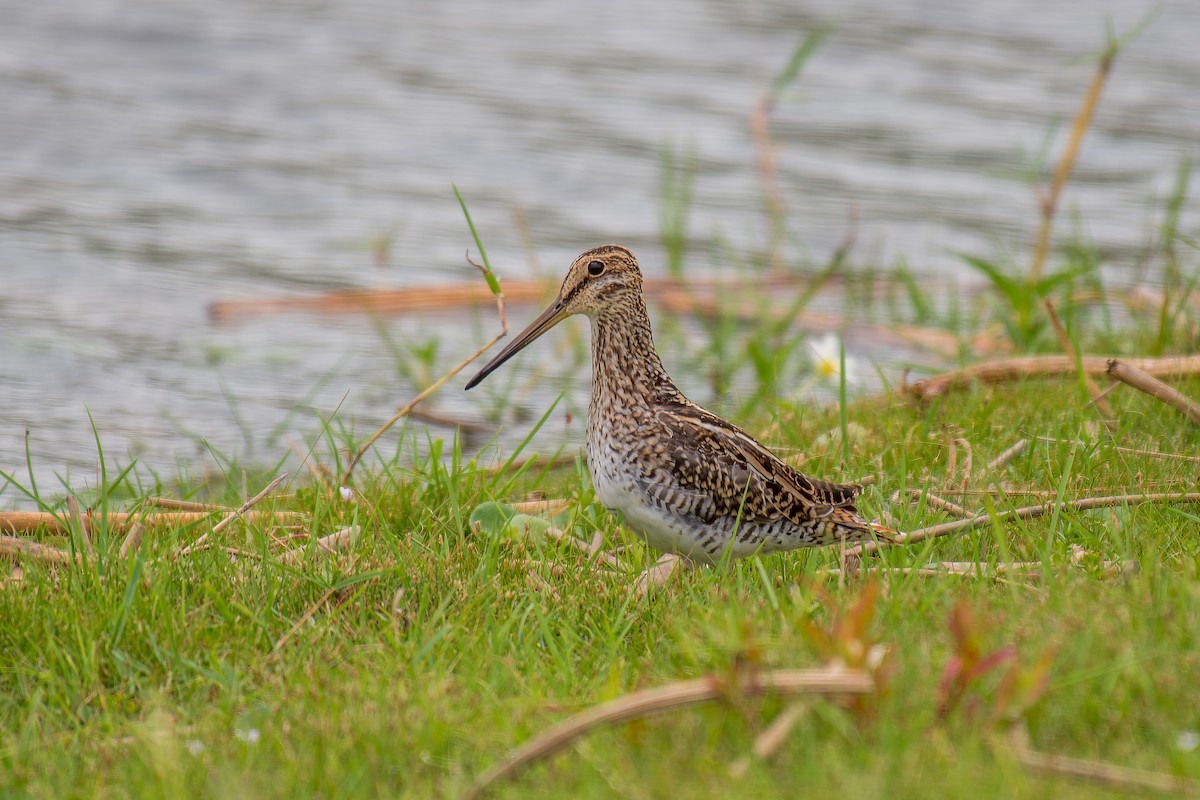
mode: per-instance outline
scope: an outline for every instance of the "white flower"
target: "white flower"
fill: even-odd
[[[340,486],[340,494],[343,500],[348,502],[353,499],[354,493],[352,488],[348,486]]]
[[[841,338],[836,334],[830,333],[815,339],[809,339],[808,344],[813,353],[813,365],[818,376],[823,379],[833,381],[839,378],[841,370],[840,366],[842,345]],[[845,359],[846,379],[848,383],[854,383],[854,379],[859,371],[858,359],[846,354]]]

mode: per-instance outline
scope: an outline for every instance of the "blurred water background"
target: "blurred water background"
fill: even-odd
[[[450,186],[462,188],[496,269],[505,277],[528,277],[532,269],[514,213],[519,211],[541,270],[557,277],[580,249],[612,240],[633,246],[652,275],[664,270],[659,221],[663,152],[693,150],[696,162],[689,265],[711,272],[710,240],[751,248],[769,236],[748,119],[763,91],[808,31],[828,25],[830,33],[773,113],[779,180],[788,204],[789,259],[823,262],[844,237],[853,208],[857,216],[856,260],[890,267],[901,257],[933,286],[967,279],[955,252],[995,254],[1025,247],[1037,226],[1037,203],[1027,175],[1049,143],[1056,158],[1105,39],[1106,24],[1125,32],[1158,10],[1117,62],[1063,203],[1063,227],[1077,221],[1114,269],[1133,268],[1185,157],[1200,140],[1200,3],[991,0],[986,2],[691,0],[526,3],[226,0],[9,0],[0,11],[0,468],[26,482],[26,435],[42,491],[96,483],[94,426],[109,457],[172,476],[221,468],[217,453],[266,464],[286,453],[285,437],[311,440],[325,414],[366,433],[417,390],[395,367],[375,323],[360,317],[266,316],[218,326],[205,313],[212,300],[479,279],[462,255],[473,246]],[[386,320],[393,340],[438,344],[437,366],[448,368],[495,329],[490,312]],[[449,414],[478,419],[487,396],[459,391],[461,380],[439,395],[438,407]],[[370,245],[391,236],[389,263],[378,266]],[[512,308],[509,317],[519,327],[536,309]],[[547,407],[561,387],[549,386],[534,412]],[[1197,213],[1187,211],[1182,228],[1195,234]],[[24,502],[9,486],[0,507]]]

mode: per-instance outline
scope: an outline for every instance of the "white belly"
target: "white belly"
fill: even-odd
[[[662,552],[679,554],[705,563],[714,563],[713,558],[698,545],[699,532],[681,517],[655,504],[627,473],[622,471],[615,453],[606,449],[598,458],[593,457],[593,449],[589,448],[588,461],[597,498],[605,508],[616,514],[623,525],[646,541],[649,546]]]

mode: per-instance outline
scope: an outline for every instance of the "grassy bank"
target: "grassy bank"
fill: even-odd
[[[465,452],[457,439],[437,439],[416,427],[367,452],[345,494],[337,480],[364,439],[331,420],[310,454],[325,465],[258,502],[245,520],[228,515],[279,470],[228,465],[222,480],[184,489],[217,509],[197,519],[130,526],[118,513],[156,514],[151,497],[178,490],[105,457],[97,487],[77,503],[7,475],[7,487],[55,518],[23,538],[59,548],[61,564],[27,552],[0,582],[0,795],[19,797],[460,797],[519,746],[579,712],[638,690],[699,678],[710,680],[716,700],[589,730],[564,750],[487,789],[495,797],[850,796],[1088,797],[1177,780],[1200,781],[1200,582],[1200,503],[1120,501],[1081,511],[1058,503],[1079,498],[1200,491],[1200,427],[1146,393],[1087,377],[1072,366],[1084,353],[1157,356],[1198,350],[1195,243],[1179,230],[1191,164],[1185,164],[1139,264],[1109,264],[1085,242],[1060,243],[1036,257],[1036,269],[973,256],[964,261],[988,282],[976,293],[933,292],[906,272],[855,263],[848,246],[822,264],[789,264],[781,206],[772,206],[772,242],[761,252],[715,256],[746,271],[750,288],[781,276],[800,289],[785,303],[782,294],[685,296],[691,322],[657,318],[665,360],[676,374],[705,375],[720,410],[815,475],[844,480],[869,478],[861,509],[907,532],[964,516],[988,515],[987,524],[849,560],[834,547],[745,560],[723,570],[682,570],[644,594],[636,590],[638,573],[653,560],[596,504],[582,463],[554,468]],[[1065,354],[1072,364],[1049,377],[993,384],[977,381],[922,400],[896,387],[853,401],[836,372],[824,403],[795,387],[822,380],[801,321],[824,290],[835,291],[849,324],[926,343],[929,364],[951,365],[1009,354]],[[776,670],[831,668],[866,671],[870,692],[858,698],[751,696],[740,687]],[[675,278],[684,280],[687,179],[682,159],[668,159],[664,236]],[[494,418],[524,431],[566,412],[535,407],[531,418],[514,414],[518,386],[483,396]],[[1049,512],[1028,520],[997,515],[1045,502]],[[1183,394],[1200,399],[1200,378],[1171,379]],[[1133,266],[1162,279],[1110,283]],[[792,80],[814,44],[804,43],[782,77]],[[519,502],[537,498],[560,500],[546,515]],[[1029,750],[1087,762],[1038,761]],[[777,314],[746,314],[772,297]]]
[[[363,477],[358,501],[336,502],[312,487],[285,503],[316,537],[355,523],[363,529],[353,548],[328,556],[313,548],[295,564],[284,558],[269,525],[234,525],[218,537],[221,547],[179,555],[201,528],[151,532],[136,559],[112,557],[121,537],[93,534],[96,555],[76,569],[24,563],[22,579],[0,589],[2,669],[0,779],[5,794],[52,796],[456,796],[515,746],[573,712],[632,690],[686,678],[824,665],[830,655],[814,633],[867,592],[865,579],[823,574],[840,563],[829,549],[738,562],[730,572],[687,570],[641,599],[631,589],[640,551],[629,553],[627,570],[603,568],[572,548],[532,537],[472,530],[467,518],[479,504],[536,489],[572,500],[570,526],[585,538],[598,530],[612,546],[622,535],[575,470],[512,479],[452,453]],[[735,778],[729,772],[787,701],[737,699],[593,732],[572,749],[496,790],[496,796],[664,796],[668,794],[782,796],[802,786],[815,793],[1010,796],[1015,790],[1091,797],[1094,786],[1034,775],[993,739],[1008,717],[1024,720],[1038,749],[1200,779],[1194,687],[1200,683],[1196,619],[1200,619],[1200,507],[1163,504],[1060,513],[881,552],[863,567],[914,567],[936,561],[975,562],[979,575],[888,574],[861,640],[889,647],[890,674],[865,714],[814,699],[779,749]],[[1132,391],[1109,396],[1121,425],[1120,445],[1094,431],[1093,414],[1076,386],[1044,381],[1009,387],[975,387],[928,406],[893,396],[850,405],[847,423],[858,432],[843,468],[841,447],[814,454],[805,468],[828,475],[881,474],[864,503],[870,514],[885,509],[907,530],[949,518],[926,504],[890,500],[892,492],[928,488],[975,510],[1004,509],[1043,499],[1135,492],[1197,490],[1197,463],[1129,454],[1118,447],[1195,455],[1200,436],[1158,403]],[[939,717],[944,670],[958,652],[948,618],[959,603],[971,610],[983,655],[1013,645],[1013,658],[967,684],[964,697]],[[837,409],[809,410],[778,425],[775,444],[801,448],[841,426]],[[1000,678],[1013,665],[1035,679],[1041,658],[1049,664],[1044,691],[1025,704],[996,698]],[[982,465],[1022,436],[1033,440],[1025,454],[992,473]],[[998,564],[1032,562],[1011,575],[987,576]],[[946,471],[954,438],[958,465]],[[1200,395],[1200,381],[1181,386]]]

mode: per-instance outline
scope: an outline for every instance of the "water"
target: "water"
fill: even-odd
[[[1182,159],[1200,140],[1200,5],[1188,0],[1099,4],[1085,0],[1054,2],[755,2],[455,3],[54,0],[24,3],[0,2],[0,468],[24,480],[27,433],[41,487],[94,485],[96,456],[91,419],[110,457],[133,457],[167,477],[219,468],[216,452],[269,463],[318,429],[320,413],[367,431],[413,394],[369,320],[286,315],[217,326],[206,317],[207,303],[220,299],[475,279],[462,254],[472,245],[449,185],[462,188],[496,266],[513,278],[530,273],[513,211],[520,208],[542,269],[556,275],[585,246],[617,240],[636,248],[650,272],[660,271],[659,186],[663,147],[694,148],[697,158],[692,265],[711,271],[706,241],[715,235],[742,246],[767,237],[748,117],[762,90],[808,30],[828,24],[835,28],[774,112],[779,179],[787,198],[790,230],[807,253],[821,261],[842,241],[852,207],[858,213],[858,255],[887,265],[899,256],[931,279],[957,275],[955,252],[1026,251],[1037,213],[1034,195],[1020,176],[1054,130],[1057,154],[1102,45],[1105,19],[1124,32],[1156,8],[1160,11],[1118,61],[1064,202],[1117,268],[1131,266]],[[493,324],[483,312],[466,325],[455,314],[386,321],[395,340],[441,339],[437,367],[449,367],[487,337]],[[478,418],[487,399],[451,386],[438,400],[443,411]],[[371,240],[392,233],[390,266],[380,271],[368,251]],[[549,445],[580,435],[577,415],[547,429]],[[0,506],[22,502],[11,487],[0,493]],[[1198,217],[1190,210],[1183,226],[1195,236]],[[511,309],[515,325],[534,310]],[[544,409],[555,386],[532,407]]]

